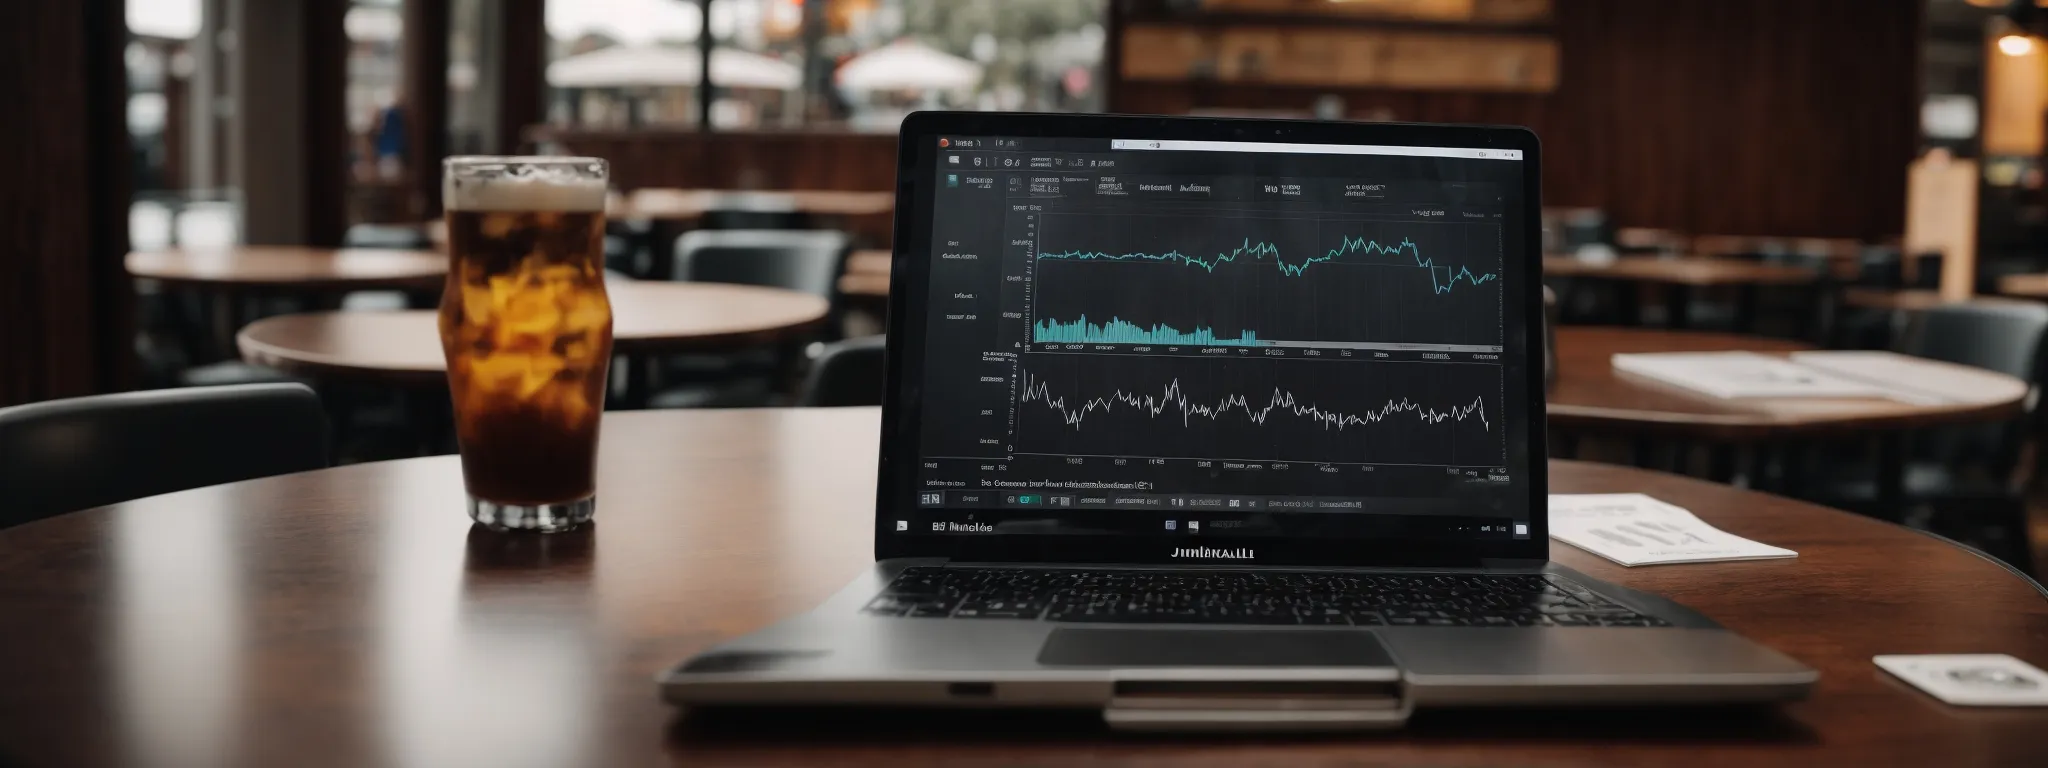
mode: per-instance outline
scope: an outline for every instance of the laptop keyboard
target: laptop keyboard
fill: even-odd
[[[911,567],[862,609],[867,614],[919,618],[1036,620],[1072,622],[1393,626],[1525,627],[1530,626],[1669,626],[1668,622],[1620,606],[1567,579],[1554,575],[1376,574],[1300,572],[1172,571]]]

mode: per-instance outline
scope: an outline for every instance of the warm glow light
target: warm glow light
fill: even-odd
[[[2006,55],[2016,57],[2029,55],[2033,49],[2033,40],[2028,36],[2016,33],[2001,36],[1997,42],[1998,49]]]

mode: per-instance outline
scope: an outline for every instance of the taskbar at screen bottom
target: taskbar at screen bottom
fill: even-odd
[[[929,508],[900,511],[884,521],[884,529],[899,535],[983,536],[1008,535],[1290,537],[1493,540],[1528,539],[1531,535],[1528,521],[1502,516],[1368,512],[1330,513],[1275,512],[1217,509],[1098,511],[1088,512],[1065,509],[961,509]]]

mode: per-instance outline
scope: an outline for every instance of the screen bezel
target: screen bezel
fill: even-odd
[[[930,252],[935,185],[928,182],[938,157],[937,139],[944,136],[1194,140],[1514,149],[1523,151],[1523,203],[1519,210],[1524,244],[1519,318],[1510,316],[1508,332],[1520,331],[1521,345],[1508,345],[1509,363],[1526,372],[1522,454],[1530,514],[1529,538],[1480,540],[1393,538],[1312,539],[1268,536],[1206,536],[1198,541],[1202,547],[1255,549],[1256,557],[1248,563],[1326,566],[1472,566],[1495,560],[1548,560],[1547,475],[1542,350],[1540,143],[1534,132],[1520,127],[1105,115],[921,112],[906,116],[899,133],[892,273],[887,316],[886,371],[874,530],[876,559],[941,558],[976,562],[1187,563],[1170,557],[1175,548],[1193,546],[1197,540],[1175,535],[960,535],[900,534],[891,528],[897,510],[909,507],[917,491],[926,313],[912,310],[912,297],[926,298],[931,274],[929,259],[912,257]]]

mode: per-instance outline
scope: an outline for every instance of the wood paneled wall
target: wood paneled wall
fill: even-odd
[[[1552,94],[1518,94],[1334,89],[1199,82],[1111,82],[1111,109],[1126,112],[1181,114],[1197,109],[1306,110],[1324,92],[1342,97],[1348,114],[1411,121],[1521,124],[1537,129],[1545,148],[1545,204],[1602,207],[1621,226],[1665,227],[1700,233],[1885,238],[1903,229],[1906,168],[1916,147],[1922,0],[1556,0],[1551,32],[1561,46],[1560,83]],[[1157,1],[1119,0],[1112,4],[1112,38],[1124,23],[1173,19]]]
[[[0,26],[0,110],[11,117],[0,130],[0,165],[11,181],[0,185],[0,406],[43,399],[91,394],[122,388],[132,367],[132,293],[121,262],[127,248],[127,210],[131,174],[125,118],[126,80],[122,56],[126,32],[122,0],[19,0],[7,4],[7,23]]]

